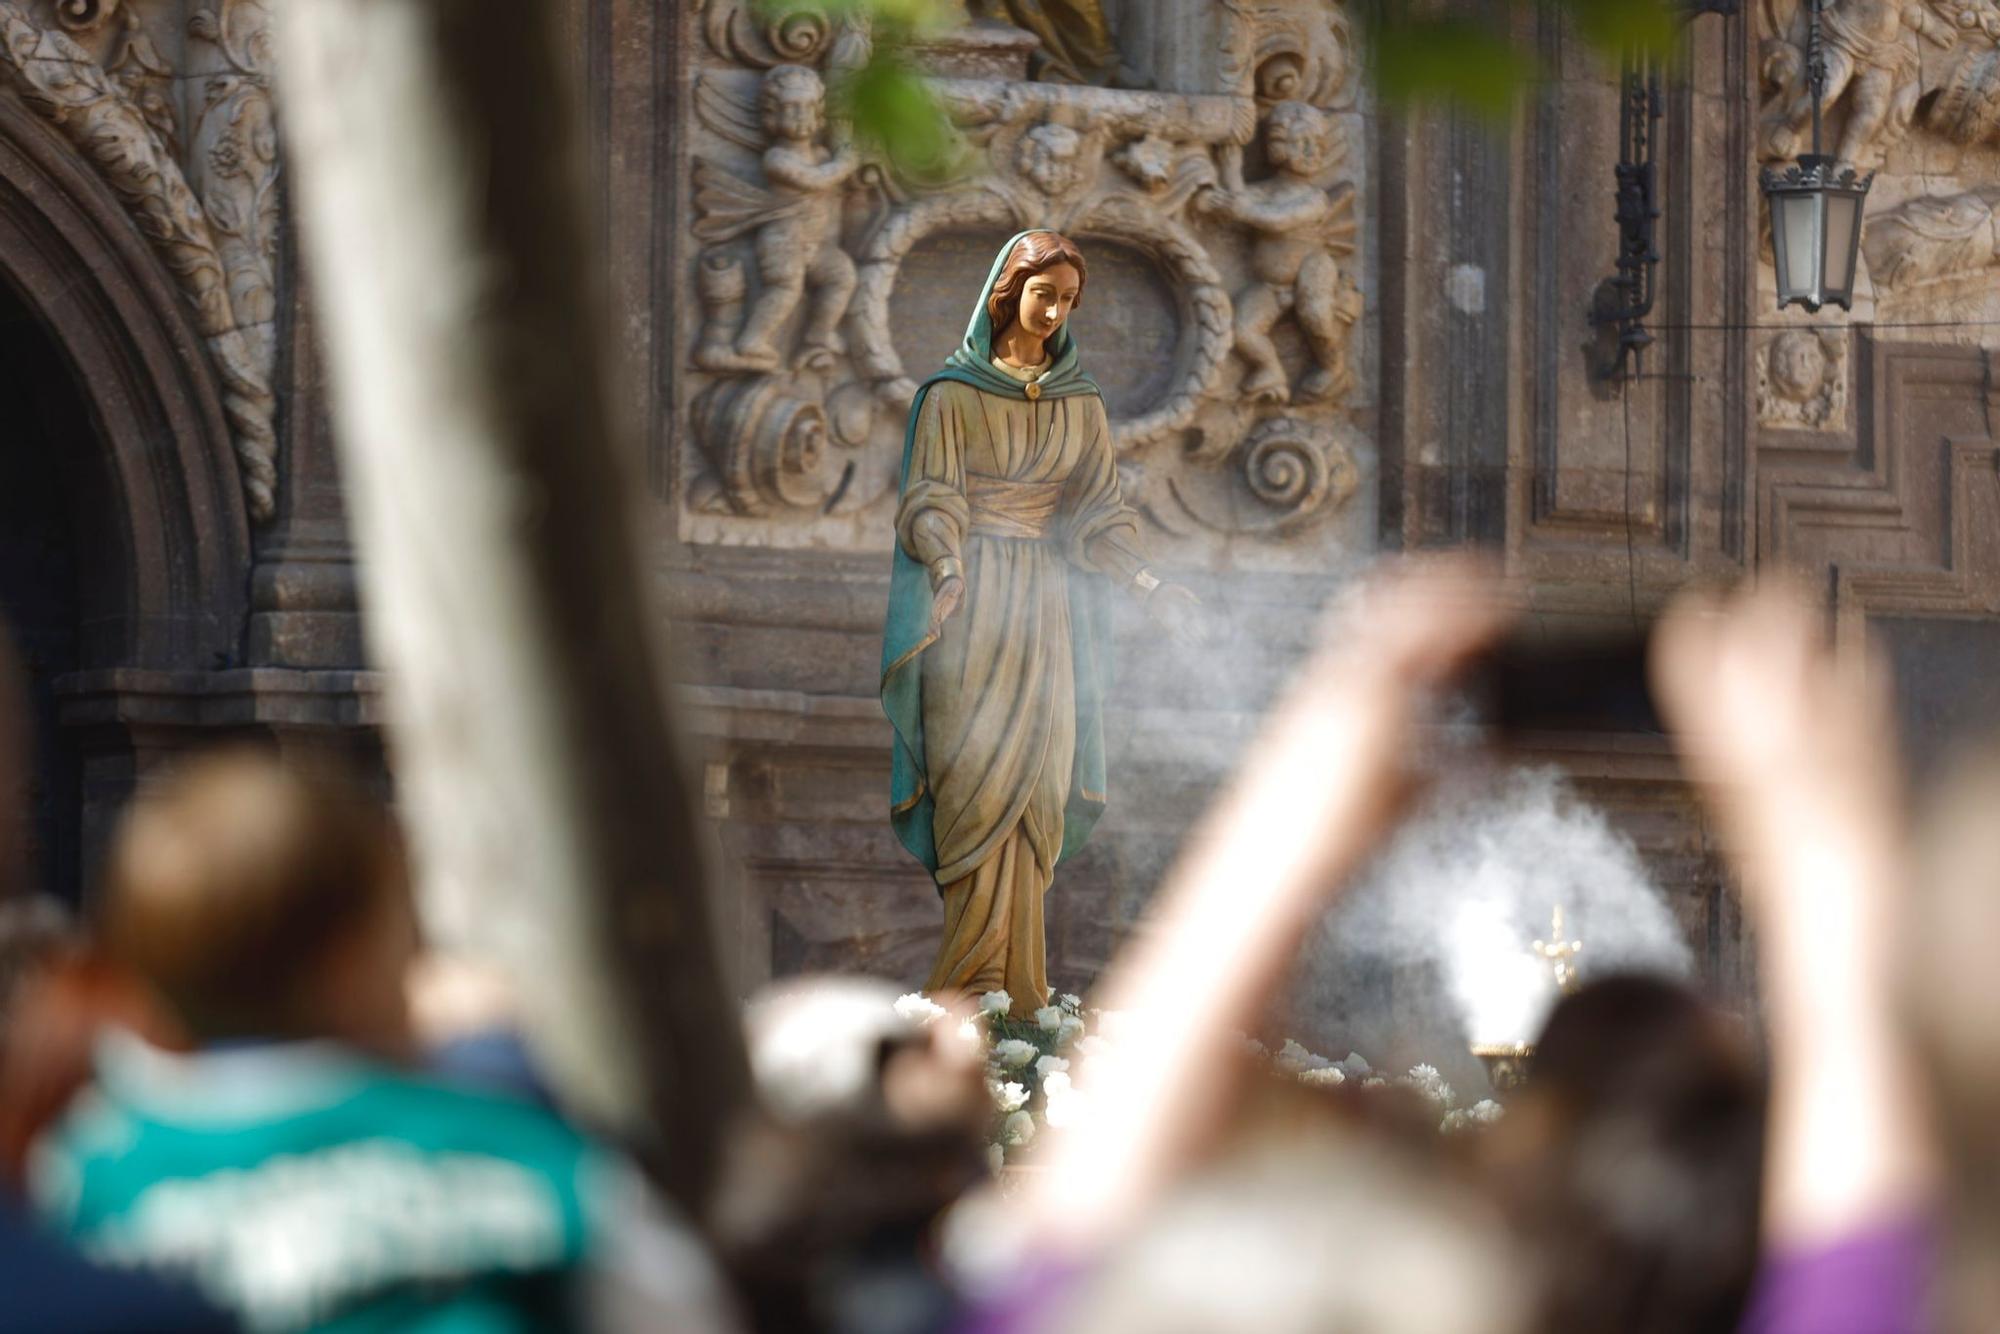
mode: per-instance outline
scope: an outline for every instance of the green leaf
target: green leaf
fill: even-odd
[[[1677,43],[1682,23],[1677,7],[1668,0],[1560,0],[1571,16],[1577,32],[1584,40],[1609,53],[1637,50],[1659,55],[1669,54]]]
[[[1456,17],[1414,19],[1404,17],[1378,23],[1369,34],[1376,85],[1381,96],[1390,100],[1448,100],[1495,118],[1511,114],[1517,95],[1538,76],[1536,60],[1483,23]]]
[[[831,91],[838,111],[852,122],[857,138],[884,155],[901,175],[922,179],[937,179],[956,170],[959,144],[945,114],[922,79],[905,61],[894,45],[878,42],[867,64],[837,82]]]

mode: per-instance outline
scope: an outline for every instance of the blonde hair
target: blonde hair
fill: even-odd
[[[320,1036],[307,994],[319,964],[409,892],[401,841],[387,812],[346,780],[285,766],[269,754],[239,749],[198,758],[134,802],[123,820],[110,855],[97,927],[105,954],[152,985],[196,1038],[243,1036]]]

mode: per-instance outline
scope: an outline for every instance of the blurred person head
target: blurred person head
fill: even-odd
[[[1262,1334],[1434,1334],[1508,1334],[1525,1329],[1521,1271],[1498,1220],[1475,1194],[1440,1169],[1439,1157],[1325,1119],[1310,1133],[1260,1134],[1223,1155],[1176,1188],[1063,1305],[1051,1328],[1061,1334],[1214,1334],[1253,1329]]]
[[[0,622],[0,904],[28,891],[27,805],[29,722],[26,686],[5,624]]]
[[[135,800],[123,819],[110,854],[97,923],[103,954],[155,989],[197,1043],[241,1039],[333,1038],[385,1055],[405,1055],[412,1043],[405,984],[419,944],[401,841],[387,811],[353,785],[329,773],[293,768],[266,753],[235,749],[194,759]]]
[[[22,979],[7,1009],[4,1028],[0,1028],[0,1182],[17,1191],[24,1186],[30,1148],[43,1131],[53,1125],[93,1076],[93,1058],[98,1039],[109,1028],[138,1034],[157,1047],[172,1049],[186,1046],[185,1036],[142,981],[81,945],[71,944],[45,959],[44,965]]]
[[[896,989],[868,978],[806,977],[776,985],[753,999],[745,1018],[752,1071],[767,1117],[740,1136],[715,1209],[716,1243],[749,1299],[756,1327],[768,1329],[893,1331],[928,1327],[950,1306],[946,1289],[928,1262],[930,1230],[944,1209],[985,1175],[984,1131],[991,1112],[981,1043],[960,1036],[963,1015],[949,1011],[926,1022],[898,1011]]]
[[[1736,1330],[1757,1264],[1764,1110],[1763,1076],[1742,1026],[1679,983],[1632,973],[1593,981],[1555,1006],[1536,1044],[1533,1071],[1483,1145],[1497,1185],[1536,1262],[1538,1294],[1535,1328],[1557,1334],[1579,1331],[1631,1334]]]
[[[2000,1242],[2000,1026],[1993,1021],[2000,1005],[2000,852],[2000,823],[1994,816],[2000,799],[2000,749],[1962,761],[1933,789],[1918,829],[1918,875],[1901,921],[1899,993],[1928,1091],[1945,1167],[1939,1328],[1955,1331],[1988,1328],[2000,1303],[2000,1275],[1992,1261]]]
[[[94,1023],[81,1023],[82,1011],[66,1004],[51,1004],[50,997],[74,966],[80,943],[66,910],[53,899],[33,895],[12,900],[0,899],[0,1177],[17,1184],[25,1148],[34,1133],[65,1104],[83,1080]],[[19,1049],[19,1060],[9,1055]]]
[[[79,940],[69,914],[60,902],[42,895],[29,895],[13,899],[0,898],[0,1057],[4,1057],[5,1026],[17,1000],[32,980],[76,946]]]

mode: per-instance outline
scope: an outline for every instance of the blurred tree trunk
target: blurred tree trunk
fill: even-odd
[[[675,757],[638,555],[638,462],[614,426],[601,280],[587,253],[581,189],[585,168],[553,0],[284,0],[277,14],[279,90],[304,249],[326,341],[342,465],[361,555],[371,652],[390,677],[390,747],[417,854],[425,918],[440,941],[503,964],[515,980],[537,1047],[564,1097],[585,1114],[649,1146],[670,1193],[698,1213],[718,1158],[718,1136],[749,1094],[736,1007],[725,991],[711,932],[690,796]]]

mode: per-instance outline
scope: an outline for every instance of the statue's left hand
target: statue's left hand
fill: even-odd
[[[1207,638],[1208,617],[1205,609],[1197,596],[1183,585],[1163,583],[1145,599],[1145,610],[1154,623],[1164,630],[1181,646],[1195,646]]]
[[[960,575],[950,575],[939,583],[933,593],[930,633],[933,638],[941,635],[944,622],[957,611],[964,598],[964,581]]]

